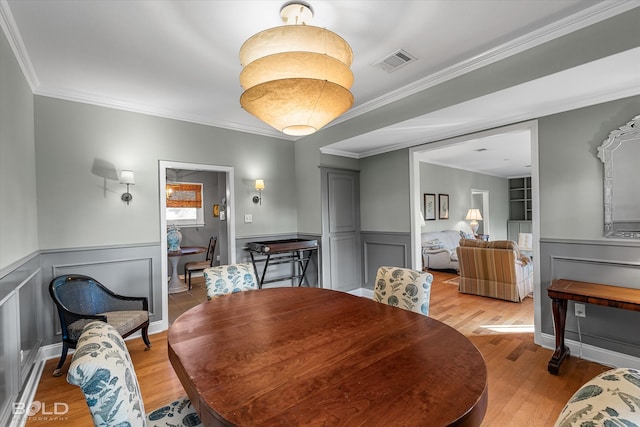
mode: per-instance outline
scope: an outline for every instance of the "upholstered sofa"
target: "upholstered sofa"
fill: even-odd
[[[456,252],[461,236],[460,231],[456,230],[443,230],[445,231],[427,232],[421,234],[421,243],[422,249],[423,267],[430,269],[450,269],[459,270],[458,256]]]
[[[520,302],[533,291],[533,265],[529,257],[521,255],[515,242],[507,240],[501,240],[488,242],[474,239],[461,239],[457,251],[460,269],[459,292],[496,298],[516,302]]]

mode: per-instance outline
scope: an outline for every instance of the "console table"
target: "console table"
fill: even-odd
[[[251,242],[246,245],[249,252],[256,276],[259,282],[259,288],[262,289],[263,284],[277,282],[285,280],[291,280],[294,287],[294,280],[298,279],[298,286],[302,286],[306,279],[307,270],[311,257],[312,253],[318,249],[318,240],[292,239],[257,242]],[[267,267],[279,264],[293,264],[294,271],[297,268],[297,275],[295,272],[288,276],[266,279],[267,271]],[[261,273],[259,271],[257,265],[260,261],[265,263]]]
[[[568,300],[612,307],[636,311],[640,311],[640,289],[622,287],[562,279],[552,280],[551,286],[547,289],[548,295],[552,300],[552,308],[555,331],[555,340],[556,348],[548,364],[548,371],[554,375],[558,374],[560,365],[570,354],[569,348],[565,346],[564,341],[567,304]]]

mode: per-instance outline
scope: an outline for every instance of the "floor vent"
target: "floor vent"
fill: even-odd
[[[401,48],[395,52],[374,64],[375,67],[381,68],[389,73],[393,72],[402,67],[408,64],[417,60],[418,59]]]

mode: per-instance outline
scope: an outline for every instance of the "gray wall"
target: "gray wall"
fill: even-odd
[[[365,158],[360,161],[360,193],[361,231],[398,232],[406,233],[410,231],[409,198],[409,163],[408,150],[399,150]]]
[[[0,31],[0,270],[14,262],[38,250],[38,229],[37,220],[38,206],[36,195],[35,141],[33,124],[34,112],[33,95],[12,52],[4,33]]]
[[[603,238],[603,164],[597,157],[597,148],[608,136],[610,132],[625,124],[640,112],[640,96],[628,98],[541,118],[538,123],[539,138],[541,274],[541,295],[537,302],[541,305],[542,333],[554,334],[550,301],[546,296],[546,290],[553,279],[563,278],[636,288],[640,290],[640,241]],[[640,338],[637,333],[638,313],[587,304],[587,318],[582,321],[581,328],[583,342],[602,348],[640,357]],[[570,303],[567,324],[567,337],[578,340],[577,325]]]
[[[296,185],[292,142],[135,113],[37,96],[35,110],[38,205],[41,249],[160,242],[159,185],[159,159],[235,167],[235,214],[237,236],[295,232],[297,228]],[[131,189],[133,200],[129,206],[119,200],[124,187],[114,178],[121,169],[134,170],[137,182]],[[256,207],[251,200],[255,178],[264,178],[263,204]],[[253,223],[244,224],[244,213],[253,213]]]
[[[509,214],[508,194],[508,183],[507,179],[426,163],[420,163],[420,192],[421,198],[424,193],[448,194],[450,210],[449,220],[443,220],[437,219],[438,215],[436,209],[436,221],[426,221],[426,225],[421,228],[423,232],[459,229],[459,223],[463,222],[468,225],[469,221],[464,220],[468,210],[472,205],[471,189],[489,191],[489,208],[490,216],[489,221],[490,239],[495,240],[507,239],[507,222]]]
[[[640,97],[637,96],[542,118],[538,122],[539,139],[541,234],[541,238],[599,240],[608,240],[603,237],[604,224],[603,195],[603,164],[597,156],[597,149],[608,136],[610,132],[625,124],[640,113]]]
[[[41,320],[32,309],[42,307],[41,292],[40,260],[37,255],[38,245],[35,152],[35,141],[33,124],[34,110],[33,95],[12,52],[4,33],[0,31],[0,362],[0,425],[7,425],[12,413],[13,404],[24,389],[42,341]]]

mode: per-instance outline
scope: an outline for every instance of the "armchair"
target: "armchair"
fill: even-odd
[[[459,292],[501,299],[514,302],[520,302],[527,296],[533,292],[533,265],[530,258],[520,254],[518,246],[514,241],[500,240],[488,242],[474,239],[462,239],[457,249],[460,266]]]
[[[151,346],[148,336],[149,319],[148,306],[148,301],[146,297],[131,297],[115,294],[93,278],[82,275],[63,275],[53,279],[50,283],[49,290],[51,297],[57,308],[60,320],[63,349],[59,362],[53,374],[55,376],[60,376],[69,348],[75,349],[79,338],[85,325],[96,320],[109,323],[125,338],[140,329],[147,351]]]

